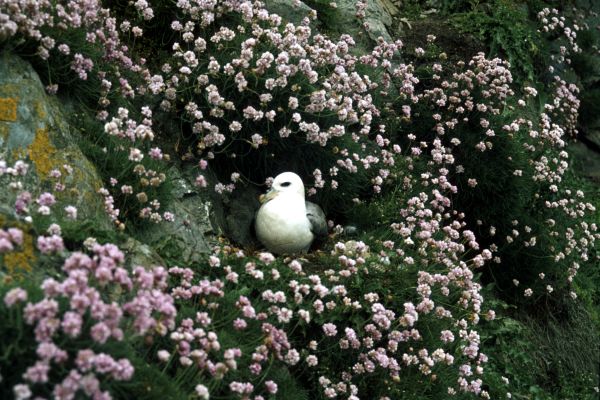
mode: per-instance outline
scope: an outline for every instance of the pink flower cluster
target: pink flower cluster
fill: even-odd
[[[23,309],[24,321],[34,328],[38,359],[24,374],[25,385],[48,385],[56,398],[70,398],[80,391],[93,398],[110,398],[110,394],[99,389],[102,379],[131,380],[134,370],[128,359],[115,360],[109,355],[95,352],[90,349],[81,349],[73,359],[69,354],[71,347],[61,348],[57,343],[64,343],[69,347],[85,337],[101,345],[111,340],[120,341],[124,339],[124,325],[127,317],[135,334],[141,335],[151,332],[166,333],[175,323],[176,310],[171,296],[165,292],[167,272],[159,266],[150,271],[138,266],[132,275],[123,267],[124,255],[116,246],[95,244],[92,256],[81,253],[74,253],[65,260],[62,268],[64,276],[59,279],[46,278],[41,285],[44,296],[41,300],[28,302]],[[20,303],[27,301],[27,292],[20,288],[14,288],[5,295],[4,302],[8,307],[15,307]],[[57,382],[50,380],[49,373],[54,364],[61,370],[70,365],[67,375]],[[118,301],[107,301],[105,294],[117,288],[128,295],[121,296]],[[74,340],[64,342],[61,336]]]
[[[0,254],[3,253],[8,252],[13,250],[15,246],[21,246],[23,243],[23,233],[21,229],[15,228],[10,228],[6,229],[0,229]]]
[[[3,21],[0,33],[0,38],[6,39],[16,35],[21,35],[26,38],[35,40],[39,44],[37,54],[43,59],[49,59],[51,51],[55,50],[65,55],[70,55],[71,51],[68,43],[63,43],[60,37],[53,37],[43,34],[48,27],[57,27],[63,30],[72,30],[83,29],[87,32],[86,39],[90,44],[99,44],[104,50],[106,59],[118,63],[125,68],[134,70],[138,68],[127,55],[127,47],[121,43],[115,17],[110,16],[110,10],[103,8],[100,1],[61,1],[57,2],[43,1],[30,2],[16,1],[3,2],[0,6],[0,21]],[[87,73],[93,69],[93,61],[78,53],[73,55],[71,67],[82,79],[87,79]],[[152,11],[144,0],[145,6],[143,11],[144,15],[151,15]]]
[[[313,33],[308,26],[284,25],[280,17],[265,10],[260,3],[226,1],[221,3],[204,2],[194,8],[189,2],[179,2],[178,6],[185,15],[185,20],[173,22],[172,27],[181,37],[181,41],[173,44],[173,62],[163,66],[162,73],[148,76],[147,83],[148,91],[163,98],[161,105],[162,110],[172,110],[174,102],[181,101],[185,104],[185,118],[199,138],[198,148],[210,160],[220,148],[233,141],[244,141],[250,146],[250,150],[269,145],[264,133],[254,131],[259,126],[268,126],[283,139],[293,136],[300,136],[307,142],[326,147],[332,138],[349,135],[357,142],[366,144],[372,131],[386,131],[383,125],[372,125],[381,112],[374,104],[374,96],[391,88],[390,60],[402,48],[402,43],[378,43],[372,54],[359,57],[351,53],[356,41],[348,35],[342,35],[338,41],[333,41],[322,35]],[[388,173],[373,167],[382,163],[392,163],[391,152],[387,148],[389,141],[380,136],[381,155],[363,156],[343,149],[339,152],[341,165],[351,172],[358,172],[358,165],[366,170],[370,168],[381,176],[373,181],[376,192]],[[313,192],[326,186],[336,189],[340,183],[335,179],[339,167],[333,166],[331,170],[322,172],[316,179]],[[204,31],[197,28],[213,25],[224,15],[242,19],[237,27],[220,27],[216,34],[204,36]],[[369,75],[359,74],[356,69],[361,65],[382,68],[383,84],[375,83]],[[229,185],[219,184],[214,188],[220,193],[231,191],[236,180]],[[334,115],[336,120],[332,123],[318,117],[323,113]],[[231,76],[235,80],[237,90],[229,91],[227,83]],[[206,179],[201,174],[196,181],[199,186],[206,187]],[[274,107],[280,99],[288,104],[288,108]],[[191,84],[195,86],[193,93],[182,89]],[[243,107],[237,104],[240,95],[245,98]],[[281,97],[282,89],[291,94]],[[254,85],[250,91],[249,82],[258,82]],[[327,173],[332,180],[323,179]],[[408,84],[416,83],[407,77]]]

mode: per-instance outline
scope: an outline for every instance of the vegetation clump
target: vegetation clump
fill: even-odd
[[[50,93],[77,100],[74,124],[81,132],[80,147],[100,171],[105,185],[98,190],[115,231],[98,230],[78,218],[78,208],[56,201],[68,187],[61,182],[44,188],[27,185],[28,160],[0,161],[0,183],[10,189],[10,205],[0,231],[0,299],[0,396],[10,398],[117,398],[366,399],[513,398],[594,398],[597,351],[576,361],[557,350],[568,335],[597,328],[598,290],[584,285],[589,276],[597,280],[598,234],[596,206],[571,171],[567,143],[583,125],[578,110],[590,114],[593,93],[580,49],[597,46],[580,19],[548,6],[517,7],[506,1],[439,3],[441,11],[454,14],[450,24],[490,47],[467,58],[449,55],[433,32],[421,43],[378,40],[368,49],[347,33],[333,39],[310,27],[319,14],[311,11],[299,25],[287,22],[256,0],[133,2],[69,1],[27,3],[12,1],[0,5],[0,38],[3,49],[28,58],[38,69]],[[275,256],[220,240],[201,261],[185,264],[167,248],[158,249],[164,265],[137,265],[121,250],[128,235],[140,235],[148,224],[190,223],[173,211],[172,167],[194,169],[194,189],[225,195],[248,186],[265,188],[280,171],[295,171],[308,183],[308,195],[326,209],[332,234],[321,251],[306,255]],[[23,281],[10,267],[10,260],[26,251],[31,264]],[[65,164],[36,168],[53,183],[71,167]],[[355,19],[364,22],[367,4],[357,0]],[[592,343],[583,336],[569,354]],[[331,4],[321,23],[336,16]],[[544,331],[551,340],[541,344],[538,333]],[[556,374],[558,385],[542,375]],[[35,149],[45,161],[55,159]],[[567,323],[539,323],[544,318]],[[161,56],[148,57],[150,47]]]

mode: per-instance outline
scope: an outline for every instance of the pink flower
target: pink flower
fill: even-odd
[[[134,368],[131,363],[128,359],[120,359],[116,364],[111,374],[114,379],[118,381],[127,381],[131,379],[134,373]]]
[[[219,267],[221,262],[219,258],[213,255],[212,254],[209,258],[209,265],[212,267]]]
[[[440,339],[445,343],[449,343],[454,341],[454,336],[452,332],[448,330],[445,330],[441,332],[441,336]]]
[[[37,246],[38,250],[44,254],[48,254],[58,252],[64,250],[64,245],[62,237],[55,234],[49,237],[43,236],[39,236],[37,240]]]
[[[318,365],[318,358],[314,355],[310,355],[306,357],[306,361],[309,367],[313,367]]]
[[[195,185],[199,187],[203,188],[207,187],[208,184],[206,178],[202,175],[198,175],[195,180]]]
[[[30,398],[32,394],[32,393],[28,385],[22,384],[18,384],[13,387],[13,391],[15,400],[25,400]]]
[[[32,383],[44,383],[48,382],[48,373],[51,367],[47,363],[42,361],[38,361],[31,367],[29,367],[23,376],[26,380]]]
[[[56,203],[55,197],[50,193],[46,192],[40,195],[36,201],[38,205],[43,206],[51,206]]]
[[[83,322],[81,315],[78,313],[69,311],[64,314],[63,319],[61,326],[65,334],[73,338],[79,336]]]
[[[276,394],[278,390],[278,386],[274,381],[270,380],[269,380],[265,382],[265,384],[267,391],[271,394]]]
[[[166,350],[160,350],[157,352],[157,356],[159,360],[163,362],[167,362],[170,358],[171,357],[170,353]]]
[[[13,243],[20,246],[23,242],[23,233],[21,229],[15,228],[9,228],[7,231],[10,239]]]
[[[67,218],[73,220],[77,219],[77,208],[73,206],[68,206],[64,208],[64,209],[67,215]]]
[[[199,397],[200,399],[205,400],[209,400],[209,391],[207,387],[201,384],[198,384],[195,388],[196,393]]]
[[[8,252],[13,250],[14,249],[13,245],[9,239],[5,237],[1,237],[0,235],[0,253]]]
[[[160,148],[156,147],[153,147],[149,152],[150,157],[155,160],[162,160],[163,156],[162,151]]]
[[[229,386],[231,391],[240,394],[249,394],[253,392],[254,388],[254,386],[250,383],[245,383],[234,381],[229,384]]]
[[[335,336],[337,333],[337,329],[335,325],[331,323],[327,323],[323,325],[323,328],[322,328],[326,336]]]
[[[136,162],[141,162],[144,156],[141,150],[136,148],[130,148],[129,159],[130,160]]]
[[[256,148],[262,144],[263,144],[263,138],[260,134],[256,133],[257,134],[253,134],[251,138],[252,140],[252,146]]]
[[[18,288],[14,288],[7,292],[4,298],[4,303],[5,303],[7,307],[11,307],[15,304],[19,302],[25,302],[27,299],[27,292],[21,288],[17,287]]]
[[[243,330],[247,327],[247,323],[244,319],[238,318],[233,321],[233,325],[234,329],[239,330]]]
[[[93,326],[90,330],[90,335],[93,340],[101,344],[105,343],[111,335],[111,331],[109,327],[103,322],[99,322]]]
[[[263,252],[259,254],[259,260],[268,265],[275,261],[275,256],[274,258],[273,254],[267,252]]]

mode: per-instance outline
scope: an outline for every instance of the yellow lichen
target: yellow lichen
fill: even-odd
[[[26,158],[27,154],[26,150],[23,148],[18,148],[12,151],[12,157],[13,161],[22,160],[23,160]]]
[[[35,101],[34,106],[37,116],[41,119],[45,119],[47,115],[44,105],[42,101]]]
[[[36,131],[35,137],[28,149],[28,154],[36,169],[38,176],[42,179],[46,178],[51,170],[56,167],[54,160],[56,149],[50,140],[47,129],[41,128]]]
[[[0,138],[4,141],[6,141],[8,139],[9,133],[9,127],[3,124],[1,125],[0,126]]]
[[[23,235],[23,243],[20,247],[20,251],[14,251],[3,254],[3,263],[7,270],[8,275],[17,278],[18,276],[31,271],[33,263],[35,262],[36,258],[34,251],[33,237],[31,235],[24,232]]]
[[[18,98],[0,98],[0,121],[6,121],[13,122],[17,120],[17,112]]]

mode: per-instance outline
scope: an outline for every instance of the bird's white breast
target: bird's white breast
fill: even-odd
[[[271,251],[277,253],[291,253],[309,250],[308,249],[314,238],[310,228],[310,223],[306,215],[306,211],[304,199],[298,196],[288,195],[282,194],[262,205],[257,214],[256,221],[256,233],[259,240]]]

